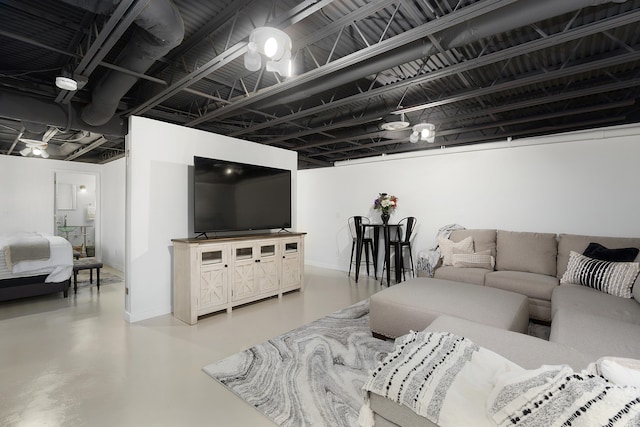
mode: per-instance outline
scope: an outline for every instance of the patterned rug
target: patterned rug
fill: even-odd
[[[369,328],[369,302],[365,300],[261,344],[204,367],[204,371],[280,426],[357,426],[358,413],[363,403],[362,387],[369,373],[393,348],[393,343],[373,338]]]
[[[78,273],[77,281],[79,282],[77,284],[78,288],[96,285],[96,272],[97,271],[93,270],[93,283],[90,283],[90,275],[88,270],[83,270]],[[125,279],[117,275],[107,271],[101,269],[100,276],[100,286],[121,282]],[[73,288],[73,277],[71,277],[71,285]]]

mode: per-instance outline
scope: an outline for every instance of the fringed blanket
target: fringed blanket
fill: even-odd
[[[374,417],[369,405],[369,393],[375,393],[407,407],[441,427],[448,427],[472,425],[476,427],[526,427],[575,427],[598,426],[623,427],[640,426],[640,388],[615,385],[602,377],[574,372],[568,366],[545,366],[536,370],[526,370],[501,356],[477,345],[468,339],[447,333],[437,332],[413,332],[396,340],[396,348],[370,375],[363,387],[365,394],[365,404],[361,409],[359,421],[362,427],[374,426]]]
[[[409,408],[418,414],[442,426],[459,426],[463,425],[486,426],[491,425],[486,414],[486,397],[493,388],[493,378],[499,373],[524,370],[519,366],[492,352],[479,346],[468,339],[447,333],[413,332],[396,340],[396,349],[371,373],[370,377],[363,387],[365,391],[365,405],[362,410],[360,420],[362,426],[373,426],[373,418],[368,405],[368,392],[376,393]],[[459,408],[466,408],[462,412]]]
[[[542,426],[546,427],[615,426],[635,427],[640,426],[640,389],[633,387],[626,387],[614,385],[602,377],[575,372],[567,366],[544,366],[536,370],[528,371],[512,376],[508,376],[498,383],[488,399],[487,409],[497,426]]]

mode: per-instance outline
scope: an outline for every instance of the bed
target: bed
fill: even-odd
[[[52,236],[31,232],[17,232],[8,234],[0,234],[0,301],[4,301],[53,293],[60,292],[67,298],[70,284],[70,279],[73,269],[73,252],[71,244],[61,236]]]

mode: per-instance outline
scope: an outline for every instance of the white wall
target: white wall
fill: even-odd
[[[55,215],[54,210],[54,177],[56,172],[63,173],[99,174],[102,166],[98,165],[74,162],[68,162],[31,157],[6,156],[2,155],[0,159],[0,212],[0,232],[35,231],[50,234],[54,234]]]
[[[20,231],[35,231],[54,235],[54,174],[86,176],[91,175],[96,176],[97,227],[95,236],[98,255],[104,263],[119,269],[124,269],[124,239],[125,163],[124,159],[102,165],[27,157],[9,156],[0,155],[0,227],[0,233]]]
[[[285,150],[140,117],[131,117],[127,142],[129,154],[127,162],[127,209],[126,260],[125,273],[129,293],[125,299],[126,319],[132,322],[168,313],[172,311],[172,248],[171,239],[190,237],[192,220],[190,216],[189,195],[189,168],[193,166],[193,156],[216,158],[292,170],[293,204],[292,220],[294,230],[296,226],[296,187],[297,153]]]
[[[374,199],[380,191],[399,197],[399,207],[392,217],[392,221],[408,216],[417,216],[418,224],[414,253],[432,246],[438,229],[446,224],[457,223],[467,228],[493,228],[518,231],[530,231],[640,237],[640,198],[638,194],[640,147],[640,126],[627,126],[494,144],[488,146],[428,151],[419,157],[385,156],[386,161],[346,162],[342,166],[298,172],[298,229],[308,233],[305,243],[306,263],[341,270],[348,270],[351,240],[346,227],[348,216],[365,215],[379,221],[379,213],[371,209]]]
[[[126,162],[125,157],[117,160],[104,164],[102,171],[102,221],[101,221],[103,233],[102,246],[102,260],[104,264],[109,265],[121,271],[124,271],[125,261],[125,227],[126,173]]]

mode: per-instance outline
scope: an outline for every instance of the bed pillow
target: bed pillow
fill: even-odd
[[[598,243],[591,242],[583,253],[583,255],[600,260],[619,262],[633,262],[640,251],[639,249],[634,247],[624,248],[610,249]]]
[[[465,253],[470,254],[474,252],[473,245],[473,238],[470,236],[458,242],[454,242],[448,239],[439,237],[438,240],[439,246],[443,260],[443,265],[453,265],[453,251],[454,247],[460,253]]]
[[[454,268],[481,268],[493,270],[495,266],[495,258],[490,254],[492,253],[491,249],[472,253],[459,253],[459,249],[453,248],[452,263]]]
[[[572,283],[587,286],[609,294],[625,298],[632,298],[632,287],[640,269],[640,264],[631,262],[615,262],[598,260],[583,255],[571,250],[566,271],[559,282],[564,283]]]

